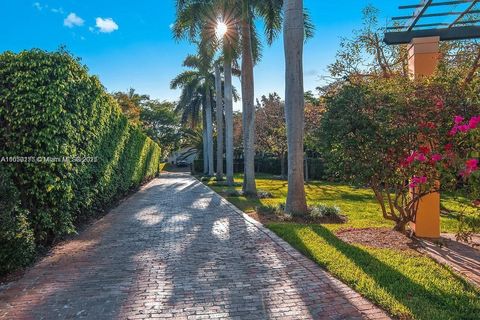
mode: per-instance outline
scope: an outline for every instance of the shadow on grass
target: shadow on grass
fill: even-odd
[[[441,284],[451,285],[449,280],[439,283],[434,283],[434,275],[428,273],[435,270],[427,270],[416,264],[413,270],[402,272],[380,260],[369,252],[360,248],[341,241],[328,229],[319,225],[311,226],[271,224],[270,228],[303,253],[324,267],[347,283],[360,293],[383,307],[401,319],[477,319],[480,312],[479,291],[474,289],[462,279],[448,270],[449,276],[459,284],[460,289],[453,292]],[[332,248],[324,248],[332,251],[332,256],[325,259],[317,258],[312,246],[319,246],[316,242],[306,243],[313,238],[300,236],[299,232],[301,228],[307,228]],[[416,272],[424,272],[425,284],[420,284],[407,275]],[[356,273],[357,279],[354,274],[344,274],[346,269],[358,268],[363,275]],[[341,253],[338,261],[332,261],[334,253]],[[342,266],[340,259],[348,259]],[[400,259],[399,264],[403,264]]]
[[[350,201],[361,202],[374,202],[374,200],[373,195],[357,194],[355,194],[341,193],[340,196],[341,199]]]
[[[243,211],[253,211],[258,207],[259,207],[263,206],[261,201],[259,198],[251,197],[245,198],[247,197],[228,197],[227,195],[226,199],[233,204],[238,208]]]

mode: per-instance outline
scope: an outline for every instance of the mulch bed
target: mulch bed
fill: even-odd
[[[369,247],[380,248],[385,248],[405,251],[410,250],[412,251],[421,246],[415,239],[407,237],[406,235],[388,228],[365,228],[359,229],[349,228],[347,229],[341,229],[336,232],[336,236],[347,243],[364,245]]]

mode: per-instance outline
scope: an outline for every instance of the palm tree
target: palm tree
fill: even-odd
[[[237,59],[239,55],[239,34],[236,10],[228,6],[225,0],[216,11],[220,12],[217,23],[217,28],[223,27],[223,33],[218,31],[217,38],[221,37],[217,43],[218,49],[222,50],[224,78],[224,109],[225,113],[226,149],[226,167],[227,185],[234,186],[234,169],[233,165],[234,157],[233,118],[233,100],[239,100],[232,85],[232,75],[241,76],[241,72],[237,67]]]
[[[225,57],[224,62],[224,78],[225,114],[226,143],[226,167],[227,185],[232,186],[234,185],[234,173],[233,162],[234,154],[233,131],[233,114],[232,79],[232,64],[231,59]]]
[[[211,57],[200,55],[189,55],[185,60],[183,65],[193,69],[182,73],[172,80],[171,85],[172,89],[182,88],[182,93],[176,109],[182,110],[182,121],[185,122],[191,119],[191,127],[195,124],[199,117],[200,106],[203,106],[204,138],[204,167],[206,175],[213,175],[213,135],[212,108],[214,75],[210,72],[212,63]]]
[[[220,67],[220,62],[217,61],[215,64],[215,78],[216,100],[216,109],[217,131],[217,162],[216,175],[217,181],[223,180],[223,156],[224,143],[223,120],[224,122],[223,104],[224,104],[222,96],[222,83]]]
[[[258,38],[254,21],[260,19],[264,21],[267,43],[271,44],[281,30],[282,18],[282,10],[283,0],[273,0],[269,1],[261,0],[242,0],[241,7],[240,18],[242,65],[242,91],[244,142],[244,158],[245,162],[243,191],[247,195],[256,195],[255,170],[254,162],[255,154],[255,115],[254,92],[254,77],[253,72],[254,64],[260,57],[260,42]]]
[[[303,6],[303,0],[286,0],[285,7],[284,41],[285,53],[286,75],[285,109],[287,128],[288,158],[288,189],[286,207],[286,211],[292,213],[307,213],[307,208],[304,184],[304,108],[303,63],[303,46],[305,35],[305,26]]]

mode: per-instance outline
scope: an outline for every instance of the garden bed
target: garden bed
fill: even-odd
[[[385,228],[360,228],[362,229],[349,228],[343,229],[343,228],[334,233],[338,238],[349,244],[358,244],[374,248],[383,248],[399,250],[416,250],[420,245],[414,238],[410,238],[400,232]]]

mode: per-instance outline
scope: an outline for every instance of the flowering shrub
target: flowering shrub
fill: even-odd
[[[394,221],[396,230],[404,231],[408,222],[415,221],[420,198],[430,193],[439,191],[440,186],[444,188],[456,188],[460,186],[474,186],[478,176],[479,125],[480,103],[477,96],[467,90],[461,90],[455,82],[442,82],[436,81],[414,82],[407,79],[392,78],[388,80],[377,80],[344,86],[340,91],[327,98],[326,112],[322,120],[320,134],[323,153],[329,171],[340,178],[371,187],[386,219]]]

